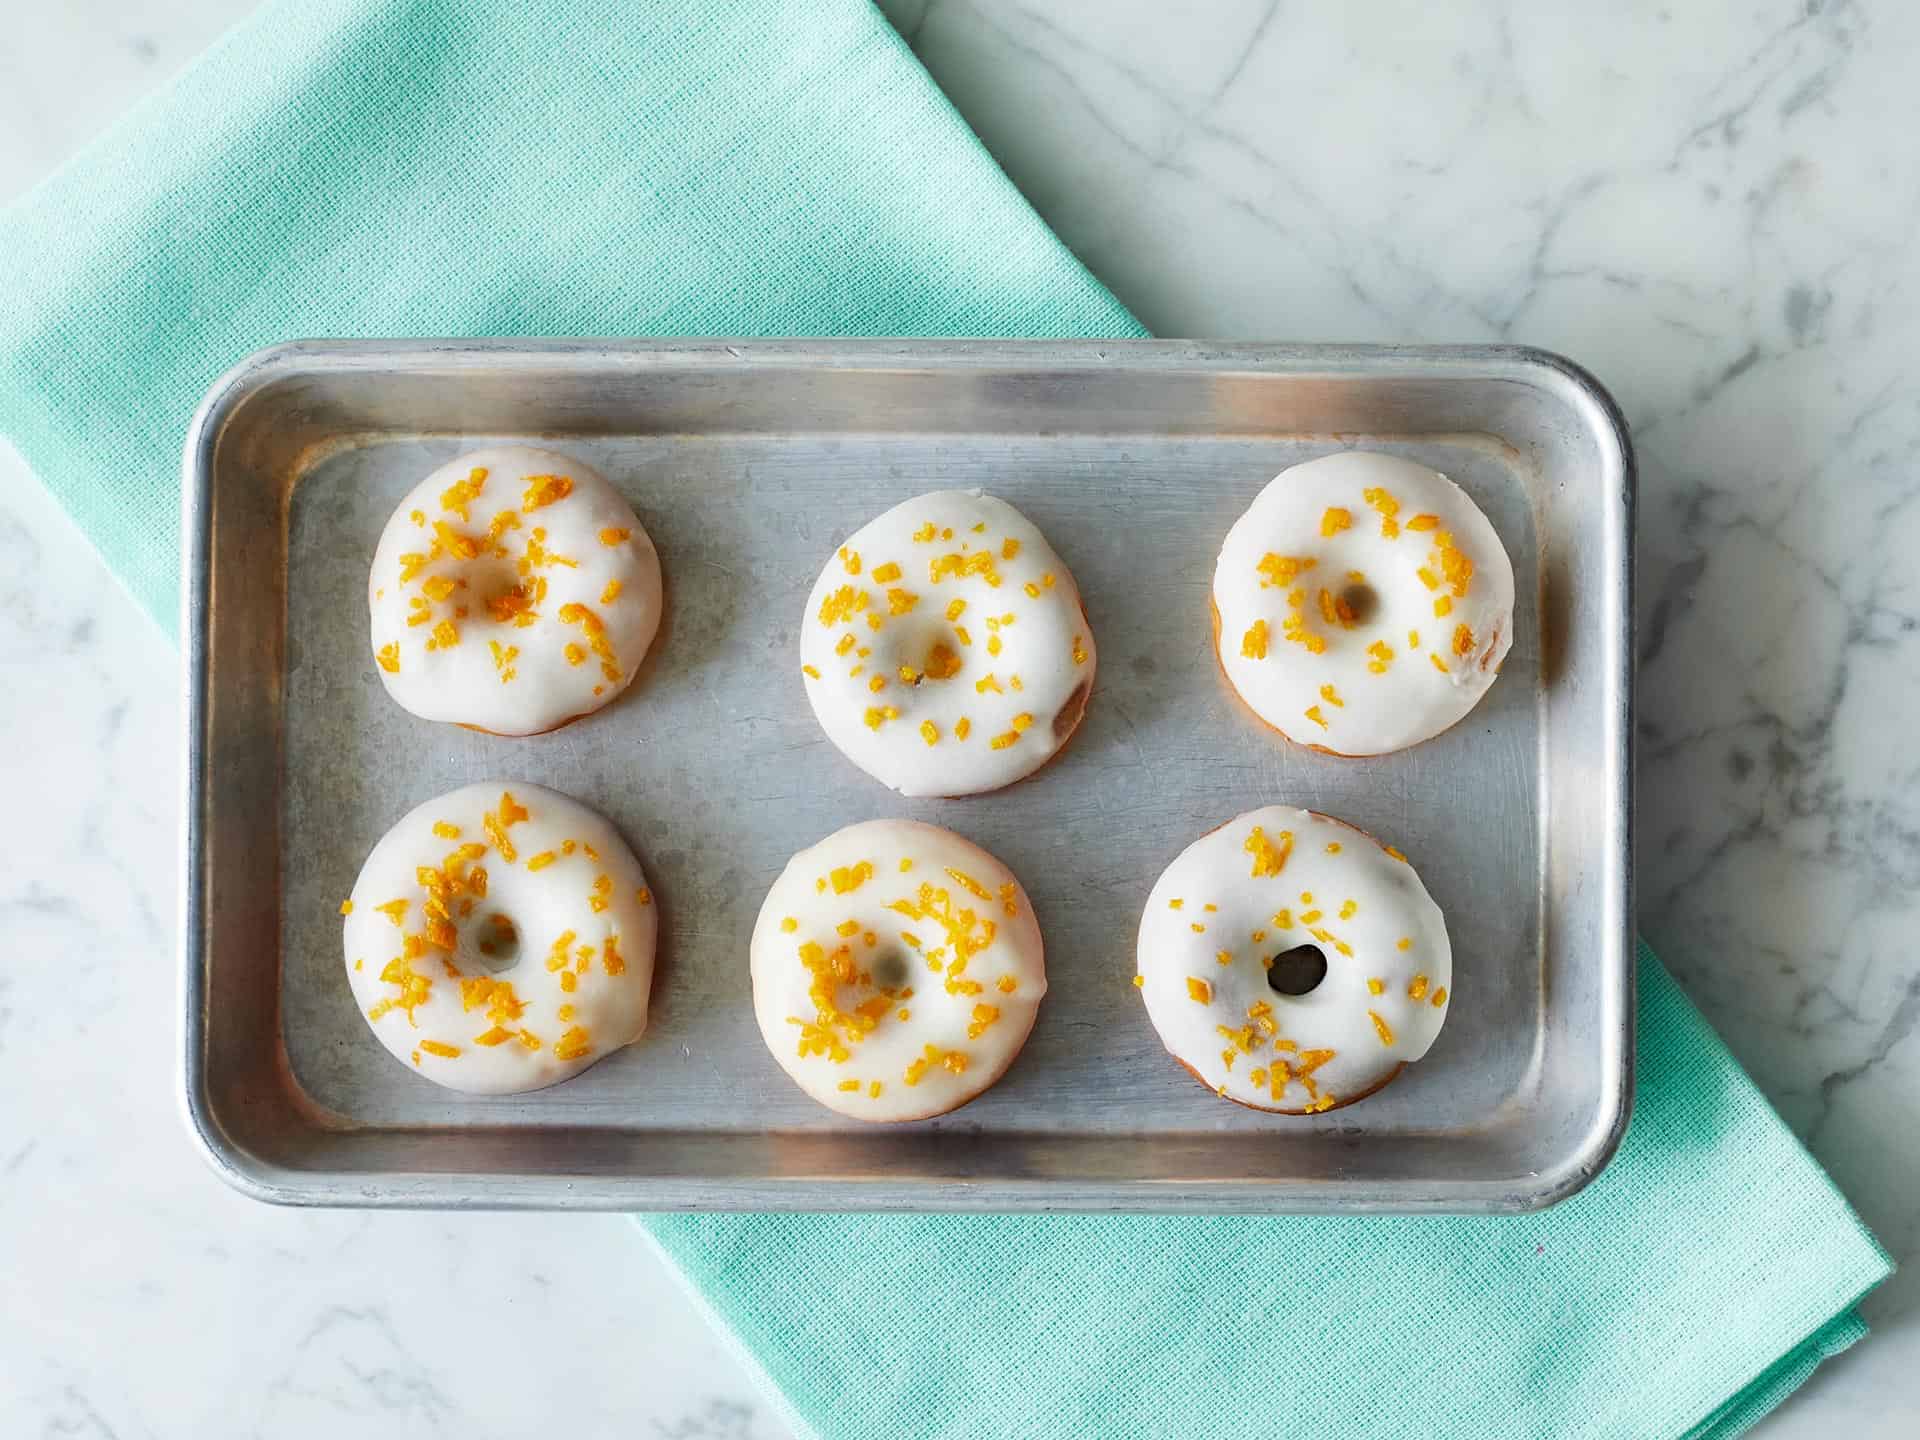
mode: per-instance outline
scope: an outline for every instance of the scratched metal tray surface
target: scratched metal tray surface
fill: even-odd
[[[1130,342],[768,341],[301,342],[253,356],[212,388],[185,452],[187,762],[181,1081],[190,1128],[218,1170],[264,1201],[357,1206],[1253,1212],[1523,1211],[1570,1195],[1604,1166],[1627,1121],[1632,1052],[1630,761],[1632,464],[1622,421],[1595,382],[1556,356],[1505,347],[1419,349]],[[647,865],[664,920],[649,1032],[570,1083],[518,1098],[459,1096],[394,1063],[357,1013],[343,971],[337,908],[374,841],[419,801],[478,780],[535,781],[575,795],[612,817]],[[1130,982],[1139,909],[1159,871],[1193,838],[1241,811],[1279,801],[1350,819],[1408,852],[1445,913],[1455,953],[1454,1003],[1432,1053],[1377,1096],[1317,1118],[1272,1117],[1219,1101],[1168,1059]],[[1214,555],[1233,518],[1286,465],[1353,445],[1412,456],[1455,477],[1491,516],[1513,558],[1519,593],[1515,643],[1498,684],[1464,723],[1428,744],[1380,759],[1341,760],[1291,746],[1258,724],[1228,692],[1211,652],[1207,600]],[[846,823],[891,815],[948,825],[1003,858],[1029,890],[1046,939],[1050,989],[1031,1039],[1002,1083],[949,1117],[897,1128],[846,1122],[804,1098],[764,1050],[751,1010],[747,942],[762,896],[791,853]],[[1039,524],[1077,577],[1101,648],[1096,693],[1074,744],[1027,783],[969,800],[905,801],[856,770],[824,739],[803,696],[796,633],[809,585],[840,539],[900,498],[975,485],[1006,497]],[[607,710],[543,738],[508,740],[415,720],[386,698],[367,651],[364,576],[380,530],[404,490],[462,449],[511,437],[555,447],[595,465],[626,493],[658,545],[668,586],[668,619],[634,689]]]

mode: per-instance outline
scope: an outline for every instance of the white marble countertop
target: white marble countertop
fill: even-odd
[[[1908,736],[1920,706],[1920,409],[1920,9],[1897,0],[1714,0],[1701,4],[1468,3],[1305,7],[1223,0],[1200,22],[1150,0],[890,0],[890,10],[954,101],[1064,239],[1160,334],[1245,338],[1535,342],[1576,356],[1609,384],[1633,423],[1641,459],[1641,928],[1898,1259],[1913,1251],[1920,1212],[1920,765]],[[622,1218],[312,1213],[267,1209],[226,1190],[187,1146],[172,1095],[176,658],[16,461],[0,460],[0,746],[15,823],[0,830],[0,902],[14,954],[0,987],[0,1431],[8,1435],[265,1436],[531,1433],[554,1419],[542,1375],[567,1378],[569,1433],[748,1439],[782,1430]],[[58,0],[10,14],[0,49],[0,202],[27,187],[208,43],[247,0]],[[1920,1278],[1898,1276],[1865,1304],[1876,1335],[1823,1371],[1758,1432],[1773,1439],[1910,1436],[1920,1422]],[[505,1344],[518,1376],[474,1409],[466,1373]]]

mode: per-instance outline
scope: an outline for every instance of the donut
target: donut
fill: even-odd
[[[473,451],[431,473],[402,500],[378,541],[368,585],[372,648],[377,671],[391,697],[415,715],[510,737],[555,729],[611,702],[630,684],[657,631],[662,609],[661,569],[653,543],[624,498],[596,471],[563,455],[523,446]]]
[[[917,822],[876,820],[848,826],[793,857],[767,895],[752,936],[750,958],[755,1015],[773,1058],[808,1096],[843,1115],[866,1121],[895,1122],[929,1118],[964,1104],[997,1082],[1026,1042],[1047,986],[1040,931],[1025,892],[1010,870],[985,851],[947,830]]]
[[[1166,868],[1149,896],[1140,925],[1135,979],[1154,1027],[1171,1055],[1219,1096],[1253,1108],[1291,1114],[1316,1113],[1364,1098],[1392,1080],[1404,1064],[1421,1059],[1438,1036],[1450,1001],[1451,953],[1443,917],[1405,856],[1342,821],[1301,809],[1272,805],[1242,815],[1195,841]]]
[[[800,649],[807,696],[826,735],[855,765],[901,794],[916,797],[970,795],[1004,787],[1038,769],[1065,744],[1084,714],[1096,667],[1094,641],[1073,578],[1037,528],[1009,503],[978,492],[942,491],[905,501],[860,529],[831,557],[808,599]]]
[[[1443,474],[1397,457],[1352,450],[1291,467],[1269,483],[1230,529],[1217,561],[1212,593],[1215,644],[1225,676],[1257,716],[1284,736],[1335,755],[1362,756],[1392,752],[1437,735],[1467,715],[1492,684],[1512,642],[1515,592],[1511,562],[1491,523],[1469,497]]]
[[[439,1085],[476,1094],[512,1093],[555,1085],[637,1039],[646,1028],[658,916],[641,865],[609,821],[567,796],[528,783],[468,785],[408,812],[374,847],[342,907],[346,972],[356,1004],[377,1038],[393,1054]]]

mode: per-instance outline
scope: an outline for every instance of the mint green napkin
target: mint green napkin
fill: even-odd
[[[145,605],[170,624],[176,590],[177,455],[192,405],[217,373],[255,347],[305,334],[1138,334],[1138,326],[1047,232],[864,0],[279,0],[73,165],[0,218],[0,425]],[[1660,1437],[1737,1434],[1864,1331],[1850,1307],[1889,1270],[1884,1256],[1652,958],[1642,953],[1640,1108],[1615,1163],[1589,1191],[1544,1216],[1502,1220],[1214,1220],[1063,1218],[649,1217],[642,1221],[803,1433],[856,1437],[1408,1435]]]

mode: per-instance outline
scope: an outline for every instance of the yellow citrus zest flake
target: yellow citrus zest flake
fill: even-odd
[[[1077,634],[1073,637],[1072,648],[1072,657],[1075,665],[1083,665],[1087,662],[1089,655],[1082,636]]]
[[[990,740],[990,748],[997,751],[1009,748],[1018,742],[1020,736],[1018,731],[1010,730],[994,736]]]
[[[991,588],[998,588],[1002,582],[990,552],[982,550],[965,556],[953,551],[929,561],[930,583],[939,584],[947,577],[963,578],[979,575]]]
[[[1441,595],[1436,598],[1433,604],[1433,611],[1436,618],[1443,618],[1450,614],[1453,607],[1452,600],[1449,596]]]
[[[399,673],[400,668],[399,655],[399,648],[397,642],[391,642],[379,649],[376,655],[376,659],[381,668],[390,673]]]
[[[1383,994],[1384,990],[1384,984],[1382,980],[1378,978],[1368,978],[1367,983],[1368,989],[1370,993],[1376,996]]]
[[[968,738],[971,730],[971,723],[969,718],[963,716],[955,723],[954,734],[957,740],[964,741]]]
[[[354,903],[350,898],[342,901],[339,910],[339,914],[343,916],[348,916],[352,914],[354,909]]]
[[[1305,717],[1312,721],[1322,729],[1328,728],[1328,723],[1324,717],[1323,713],[1318,705],[1308,707],[1304,712]]]
[[[1450,674],[1446,664],[1437,653],[1430,652],[1429,657],[1436,670],[1443,674]]]
[[[1242,657],[1253,659],[1265,659],[1268,653],[1270,632],[1268,622],[1263,618],[1256,619],[1251,627],[1244,634],[1241,646]]]
[[[1463,597],[1469,593],[1471,581],[1475,568],[1471,559],[1457,548],[1450,532],[1438,531],[1435,536],[1435,560],[1455,597]]]
[[[847,573],[851,576],[858,576],[862,569],[862,560],[860,554],[843,546],[839,549],[838,554]]]
[[[818,616],[821,626],[830,627],[850,621],[854,615],[866,610],[872,601],[869,592],[844,584],[823,600]]]
[[[1202,978],[1189,976],[1186,980],[1186,987],[1190,998],[1196,1002],[1204,1004],[1210,1003],[1212,996],[1212,988],[1210,982]]]
[[[821,678],[821,674],[817,668],[809,663],[802,666],[803,673],[810,678],[817,680]]]
[[[1219,950],[1215,957],[1218,964],[1222,966],[1227,966],[1231,964],[1233,959],[1233,953],[1229,950]]]
[[[910,612],[918,604],[919,596],[900,588],[889,588],[886,593],[890,615],[897,616]]]
[[[1439,588],[1439,578],[1429,567],[1423,566],[1416,569],[1416,575],[1428,590],[1435,590]]]
[[[374,908],[380,913],[384,913],[397,928],[403,926],[410,902],[404,898],[398,898]]]
[[[875,568],[871,573],[871,579],[877,584],[889,584],[900,579],[902,575],[902,569],[897,563],[888,562]]]
[[[521,507],[523,511],[530,511],[556,503],[572,493],[573,483],[570,477],[555,475],[537,475],[527,477],[526,488]]]
[[[631,533],[629,528],[605,527],[598,532],[598,537],[601,544],[607,547],[614,547],[626,541]]]
[[[885,689],[887,684],[886,678],[876,674],[870,678],[868,687],[870,691],[876,694]]]
[[[933,680],[944,681],[956,677],[963,667],[963,662],[953,650],[942,642],[936,642],[931,648],[927,656],[924,675]]]
[[[874,1080],[870,1082],[868,1090],[869,1098],[876,1099],[881,1096],[883,1089],[882,1081]]]
[[[978,1039],[1001,1016],[998,1007],[982,1003],[974,1005],[971,1012],[971,1020],[967,1029],[968,1039]]]
[[[976,682],[976,692],[984,694],[990,690],[996,693],[1005,693],[1001,684],[994,674],[990,672]]]
[[[1021,548],[1021,543],[1017,538],[1007,537],[1003,542],[1001,553],[1002,560],[1010,562],[1017,557]]]
[[[796,917],[788,916],[781,919],[780,928],[784,933],[795,933],[798,928],[798,921]]]
[[[1394,1035],[1387,1021],[1375,1011],[1370,1009],[1368,1013],[1381,1042],[1385,1046],[1391,1047],[1394,1043]]]
[[[996,987],[1001,993],[1008,994],[1014,993],[1018,987],[1018,981],[1011,973],[1000,976],[996,983]]]
[[[470,560],[479,556],[479,542],[439,520],[431,522],[435,538],[434,551],[443,551],[459,560]],[[408,558],[403,556],[403,562]]]
[[[1177,897],[1169,900],[1169,908],[1176,911],[1184,908],[1184,899]]]
[[[1137,974],[1131,978],[1133,985],[1137,988],[1144,988],[1145,984],[1145,980],[1143,975]]]
[[[652,904],[652,896],[649,887],[642,886],[637,889],[635,896],[637,904],[643,907]]]
[[[934,746],[940,738],[940,733],[936,724],[930,720],[924,720],[919,728],[920,733],[927,746]]]
[[[619,681],[622,675],[615,653],[607,636],[604,623],[594,611],[575,602],[562,605],[558,616],[563,624],[581,625],[590,648],[601,661],[602,673],[608,681]]]
[[[419,1048],[424,1052],[444,1058],[456,1058],[461,1054],[460,1048],[430,1039],[421,1041]]]
[[[1457,625],[1452,638],[1452,650],[1456,656],[1466,656],[1471,654],[1475,647],[1475,638],[1470,627],[1464,623]]]
[[[1422,972],[1412,977],[1407,993],[1409,998],[1417,1001],[1425,998],[1429,987],[1428,977]]]
[[[489,472],[485,467],[474,467],[464,480],[458,481],[440,495],[441,510],[456,514],[462,522],[468,521],[467,507],[481,492]]]
[[[1448,992],[1446,987],[1439,987],[1432,993],[1431,1004],[1436,1008],[1444,1006]]]
[[[1267,878],[1278,876],[1284,868],[1291,853],[1293,838],[1291,832],[1283,831],[1270,840],[1262,827],[1254,826],[1242,847],[1252,858],[1251,878]]]
[[[890,705],[883,707],[869,707],[864,713],[864,720],[869,728],[878,731],[886,721],[898,719],[901,712],[895,707]]]
[[[1335,855],[1341,853],[1342,847],[1341,843],[1337,841],[1333,841],[1328,843],[1325,848],[1328,855]]]
[[[576,1025],[568,1029],[555,1044],[553,1053],[557,1059],[569,1060],[589,1054],[592,1048],[588,1033],[583,1027]]]
[[[1413,943],[1411,937],[1403,936],[1396,943],[1396,949],[1404,952],[1410,949]]]
[[[575,642],[568,642],[563,648],[563,656],[571,666],[577,666],[585,662],[588,653],[585,648]]]
[[[1363,492],[1364,501],[1381,516],[1381,534],[1383,538],[1398,539],[1400,528],[1397,518],[1399,503],[1391,493],[1380,487],[1367,487]]]
[[[497,672],[502,683],[507,683],[516,678],[517,672],[513,663],[520,654],[519,646],[502,646],[498,640],[489,640],[490,653]]]
[[[1275,913],[1271,918],[1271,922],[1276,928],[1284,930],[1293,929],[1295,921],[1290,909],[1283,908]]]
[[[428,650],[453,648],[459,644],[459,631],[452,619],[442,619],[432,629],[427,646]]]
[[[838,1082],[837,1089],[843,1092],[856,1092],[862,1088],[862,1082],[856,1078],[850,1078]]]
[[[1205,933],[1206,927],[1203,923],[1197,922],[1191,922],[1190,929],[1195,933]]]
[[[843,657],[856,646],[856,638],[851,631],[842,636],[841,640],[836,644],[835,655]]]
[[[1384,641],[1376,640],[1367,647],[1369,657],[1368,668],[1371,673],[1385,673],[1395,657],[1394,652]]]
[[[874,867],[870,861],[863,860],[850,867],[836,867],[830,871],[829,878],[834,894],[846,894],[855,891],[875,874]]]
[[[613,579],[608,581],[599,598],[599,602],[603,605],[608,605],[614,603],[622,592],[622,582],[617,579]]]
[[[1411,531],[1423,532],[1437,529],[1439,521],[1439,516],[1429,513],[1422,513],[1415,516],[1406,523],[1406,528]]]
[[[542,870],[553,864],[558,858],[554,851],[544,851],[531,857],[527,863],[527,870],[534,872]]]
[[[1320,532],[1323,538],[1331,537],[1339,532],[1350,528],[1352,521],[1351,513],[1345,507],[1328,507],[1323,514],[1320,525]]]
[[[496,1025],[479,1035],[474,1037],[472,1043],[489,1048],[497,1046],[514,1036],[512,1032],[501,1026]]]
[[[1313,557],[1284,556],[1268,552],[1256,566],[1262,577],[1261,588],[1284,588],[1291,585],[1300,574],[1314,567],[1317,562]]]
[[[859,933],[860,929],[859,921],[848,919],[836,927],[836,933],[843,937],[848,937]]]
[[[1037,599],[1041,596],[1041,590],[1039,586],[1033,582],[1026,582],[1023,587],[1030,598]]]

